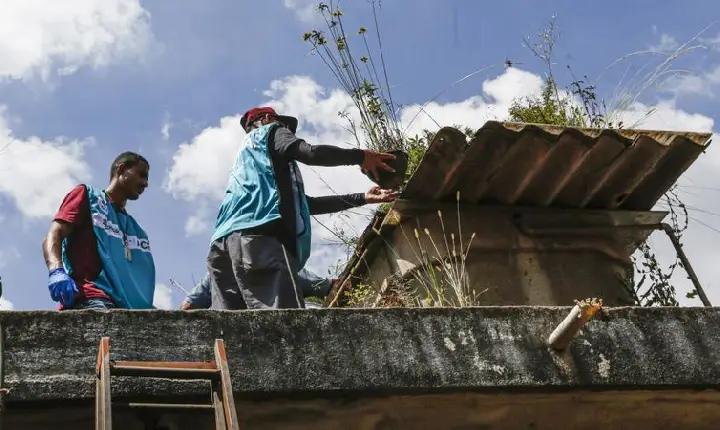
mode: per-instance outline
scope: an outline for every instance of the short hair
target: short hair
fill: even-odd
[[[131,168],[136,165],[142,162],[146,164],[149,168],[149,163],[146,158],[134,152],[126,151],[117,156],[111,165],[110,178],[111,180],[115,175],[115,173],[118,167],[123,163],[127,168]]]

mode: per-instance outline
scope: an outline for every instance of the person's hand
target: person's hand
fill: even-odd
[[[384,160],[392,160],[396,158],[393,154],[364,150],[364,158],[360,168],[365,172],[370,172],[375,179],[376,180],[380,179],[377,172],[378,168],[391,172],[396,172],[393,168],[386,164]]]
[[[374,186],[365,193],[365,199],[368,204],[380,203],[391,202],[397,199],[398,193],[396,190],[392,190],[382,189],[378,186]]]
[[[48,287],[52,300],[56,302],[60,302],[63,306],[70,306],[74,303],[75,296],[79,291],[74,281],[68,275],[64,268],[56,268],[49,272],[49,278]]]
[[[188,301],[184,300],[183,301],[181,305],[180,309],[184,311],[188,310],[191,308],[191,304]]]

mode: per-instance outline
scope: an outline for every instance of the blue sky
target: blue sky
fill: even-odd
[[[253,106],[270,102],[300,117],[302,136],[313,143],[333,143],[341,136],[334,108],[345,103],[339,95],[330,96],[337,83],[300,36],[314,26],[306,9],[315,1],[271,0],[260,2],[220,0],[194,1],[68,0],[37,13],[34,0],[5,0],[0,18],[0,141],[0,271],[5,288],[4,297],[17,309],[54,308],[46,289],[47,274],[40,245],[62,196],[81,180],[100,187],[107,184],[109,164],[119,151],[138,150],[151,161],[151,188],[128,208],[149,233],[155,254],[161,304],[178,306],[183,294],[167,287],[170,276],[188,286],[203,275],[211,224],[226,180],[227,164],[241,135],[236,116]],[[536,90],[544,66],[521,45],[522,37],[533,34],[555,13],[561,33],[556,49],[557,70],[565,81],[565,65],[571,64],[576,74],[594,78],[620,55],[652,47],[671,48],[684,42],[720,16],[720,3],[708,1],[668,2],[661,7],[650,1],[606,1],[601,8],[592,8],[585,2],[562,1],[382,0],[381,20],[388,68],[395,98],[405,105],[421,104],[452,82],[477,69],[495,65],[445,92],[430,108],[436,120],[479,126],[488,118],[501,118],[511,98]],[[639,100],[645,108],[661,106],[647,126],[711,131],[720,111],[714,91],[720,83],[718,25],[702,35],[707,45],[678,63],[695,73],[648,92]],[[700,222],[688,232],[686,249],[716,301],[720,299],[720,286],[713,285],[716,250],[712,244],[720,239],[715,174],[720,160],[712,148],[681,182]],[[355,169],[306,169],[311,195],[329,193],[323,180],[339,192],[364,191],[370,184]],[[311,268],[322,274],[342,253],[326,244],[329,234],[318,226]],[[352,24],[369,26],[370,10],[366,2],[346,1],[345,18]],[[610,70],[597,82],[602,93],[609,96],[628,68],[624,66]],[[367,209],[325,221],[361,229]],[[501,65],[507,57],[516,62],[516,69],[507,70]],[[414,127],[435,127],[424,116]],[[23,21],[22,31],[11,24]]]

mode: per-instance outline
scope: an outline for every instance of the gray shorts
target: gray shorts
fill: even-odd
[[[236,232],[217,240],[211,244],[207,260],[207,265],[211,283],[211,309],[264,309],[305,308],[302,292],[296,290],[298,265],[294,257],[286,252],[282,244],[275,237],[264,235],[248,235],[241,232]]]

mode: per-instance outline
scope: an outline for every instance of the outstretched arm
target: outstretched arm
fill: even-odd
[[[308,202],[309,210],[311,215],[318,215],[338,212],[367,204],[391,202],[397,198],[398,192],[391,190],[385,190],[373,185],[366,193],[360,193],[341,195],[335,195],[319,197],[312,197],[306,196]]]
[[[307,198],[309,209],[311,215],[319,215],[339,212],[345,210],[355,207],[361,206],[366,204],[365,194],[361,193],[353,193],[355,194],[337,195],[333,195],[318,197],[314,197],[306,196]]]
[[[393,172],[395,171],[384,162],[396,157],[391,154],[381,153],[353,148],[342,148],[330,145],[311,145],[299,138],[287,128],[280,127],[275,129],[272,139],[272,148],[276,154],[287,160],[294,160],[307,165],[330,167],[349,165],[359,165],[366,171],[372,172],[377,177],[376,170],[381,169]]]
[[[280,127],[275,130],[273,141],[275,150],[277,154],[288,160],[295,160],[308,165],[330,167],[349,165],[361,165],[364,157],[364,152],[360,149],[352,149],[342,148],[330,145],[311,145],[302,139],[298,138],[288,129],[284,127]]]

